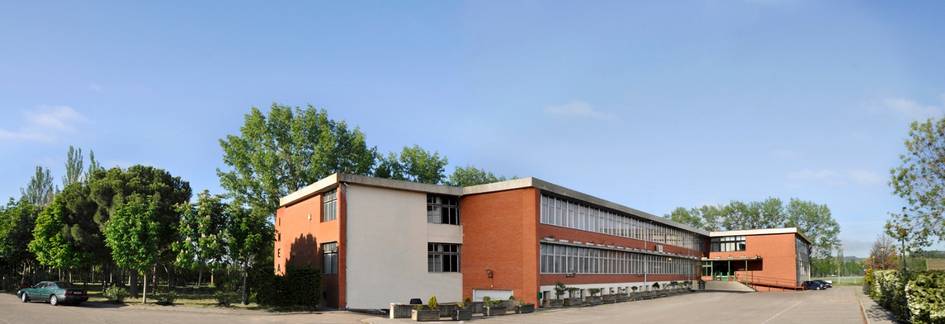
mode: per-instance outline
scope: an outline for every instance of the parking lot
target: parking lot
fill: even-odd
[[[487,323],[673,323],[865,323],[857,298],[859,287],[845,286],[822,291],[741,294],[733,293],[696,293],[651,300],[605,305],[587,308],[576,308],[549,310],[527,315],[512,315],[474,320]],[[228,324],[247,323],[407,323],[407,320],[395,320],[348,312],[326,312],[318,314],[277,314],[260,311],[147,306],[114,307],[101,304],[76,307],[72,306],[53,307],[38,303],[22,304],[12,295],[0,295],[0,323],[61,323],[66,322],[89,323],[224,323]]]

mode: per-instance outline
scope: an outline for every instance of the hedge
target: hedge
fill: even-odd
[[[902,273],[896,270],[879,270],[867,273],[870,278],[865,281],[865,289],[874,300],[901,319],[908,319],[913,323],[945,323],[945,272],[939,271],[932,271],[913,273],[907,278],[903,277]]]
[[[270,275],[263,278],[259,278],[259,288],[256,296],[257,302],[261,305],[269,306],[286,307],[298,306],[306,308],[316,308],[320,300],[321,294],[320,286],[321,278],[320,271],[316,269],[308,267],[290,267],[286,268],[286,275]]]

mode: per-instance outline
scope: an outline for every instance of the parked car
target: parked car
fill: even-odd
[[[815,281],[805,281],[802,283],[802,287],[806,290],[822,290],[826,289],[826,285],[825,287],[822,283]]]
[[[47,302],[51,305],[55,306],[61,304],[79,304],[88,300],[88,296],[85,290],[77,288],[71,284],[66,282],[42,281],[28,288],[21,289],[17,292],[17,296],[22,302],[39,301]]]
[[[826,288],[832,288],[832,282],[828,280],[814,280],[814,281],[819,283],[825,287]]]

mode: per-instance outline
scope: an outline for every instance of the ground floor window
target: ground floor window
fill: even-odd
[[[428,243],[428,272],[460,272],[460,255],[461,245],[459,244],[441,243]]]
[[[338,259],[337,242],[331,242],[322,244],[322,265],[324,274],[337,274],[338,270]]]

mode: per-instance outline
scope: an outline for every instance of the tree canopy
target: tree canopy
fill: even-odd
[[[366,175],[370,173],[375,161],[376,149],[367,146],[364,135],[358,128],[350,129],[345,122],[330,119],[327,112],[310,106],[303,108],[274,104],[266,115],[255,107],[246,115],[239,135],[230,135],[219,141],[224,153],[223,160],[227,168],[217,170],[221,185],[237,202],[246,204],[252,208],[262,210],[266,214],[273,214],[278,205],[278,198],[336,172]]]
[[[456,167],[453,173],[449,177],[446,183],[453,186],[471,186],[508,180],[502,176],[497,176],[491,172],[490,172],[471,166],[466,167]]]
[[[173,243],[172,248],[176,254],[176,264],[181,267],[193,269],[204,267],[217,268],[224,265],[226,253],[225,231],[227,219],[225,214],[227,206],[220,196],[210,195],[207,190],[198,195],[198,201],[194,204],[185,203],[178,206],[181,216],[178,228],[180,240]]]
[[[41,166],[37,166],[33,175],[26,188],[21,188],[21,194],[24,199],[34,205],[44,206],[51,202],[57,190],[53,183],[53,177],[50,170]]]
[[[791,199],[786,206],[781,199],[769,198],[763,201],[746,203],[739,201],[733,201],[728,204],[719,206],[712,206],[708,205],[696,208],[677,208],[665,217],[677,222],[710,231],[741,230],[748,229],[790,227],[797,227],[799,231],[812,241],[812,256],[821,258],[829,256],[833,250],[839,243],[838,237],[840,228],[827,206],[797,199]]]
[[[440,156],[439,152],[430,152],[416,145],[403,148],[399,154],[391,152],[386,157],[380,156],[374,175],[378,177],[432,184],[438,184],[443,183],[445,176],[445,168],[448,163],[448,158]]]
[[[940,241],[945,240],[945,167],[945,118],[935,120],[931,119],[913,122],[910,126],[910,130],[905,144],[906,152],[900,155],[900,165],[891,170],[890,184],[895,194],[904,200],[906,204],[899,213],[893,213],[887,225],[887,233],[899,240],[907,241],[909,245],[918,248],[929,245],[932,240],[936,238]]]
[[[5,206],[0,206],[0,257],[1,263],[9,266],[16,265],[30,260],[32,256],[29,251],[28,245],[32,240],[32,233],[37,216],[39,212],[39,208],[24,199],[15,201],[11,198]]]

